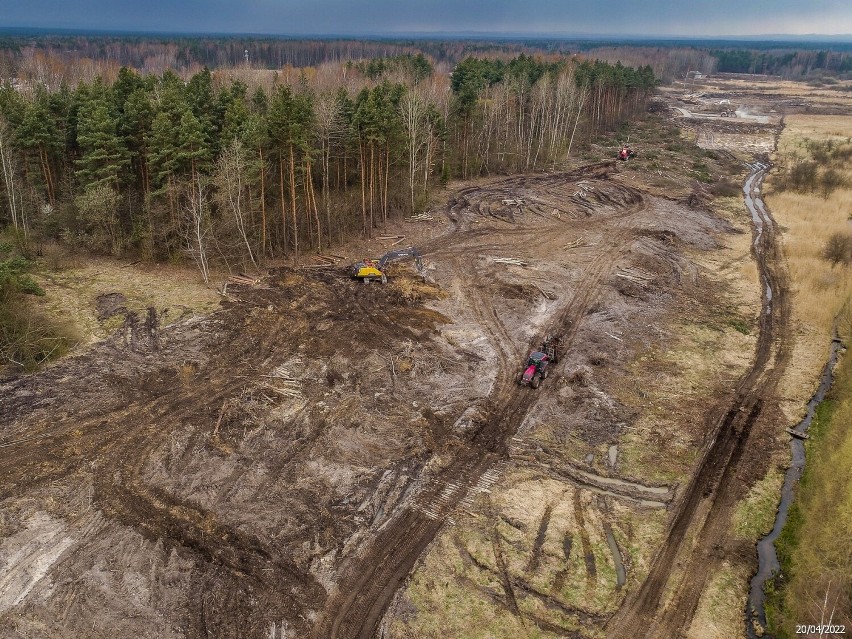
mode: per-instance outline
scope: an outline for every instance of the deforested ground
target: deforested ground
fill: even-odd
[[[218,310],[165,325],[161,308],[125,312],[121,329],[39,374],[0,381],[0,635],[12,637],[465,637],[627,637],[652,629],[687,631],[724,566],[748,564],[752,543],[727,534],[737,504],[768,471],[778,408],[775,387],[786,358],[785,274],[772,236],[755,266],[750,218],[739,197],[714,196],[694,178],[696,170],[742,182],[752,143],[772,144],[776,123],[747,125],[749,139],[739,157],[727,145],[684,161],[678,148],[656,149],[650,140],[633,164],[590,160],[580,169],[480,180],[451,189],[433,209],[430,221],[401,224],[397,230],[418,246],[428,264],[425,282],[403,265],[395,267],[387,286],[351,281],[345,268],[275,268],[255,286],[229,284]],[[526,355],[547,335],[562,336],[562,359],[538,390],[516,384]],[[774,278],[776,313],[767,320],[759,276]]]

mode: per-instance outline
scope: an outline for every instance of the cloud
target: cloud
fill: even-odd
[[[852,33],[852,14],[846,0],[699,0],[692,2],[665,0],[255,0],[150,0],[143,2],[124,0],[28,0],[4,8],[4,23],[8,26],[58,27],[96,29],[153,30],[180,32],[240,32],[286,34],[373,34],[423,31],[545,33],[635,35],[736,35],[770,33]]]

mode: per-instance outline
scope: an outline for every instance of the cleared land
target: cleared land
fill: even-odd
[[[277,269],[256,286],[230,285],[219,310],[164,325],[162,306],[149,310],[118,303],[121,330],[37,375],[0,381],[1,500],[0,634],[5,636],[138,637],[371,637],[379,628],[389,637],[534,637],[675,636],[731,636],[743,627],[741,613],[755,530],[730,535],[742,502],[760,511],[781,415],[775,389],[787,358],[785,277],[774,233],[764,233],[754,266],[749,215],[733,192],[713,198],[705,185],[739,168],[753,148],[772,148],[778,123],[728,123],[700,124],[739,137],[697,151],[672,131],[654,140],[664,123],[633,133],[641,154],[629,164],[603,162],[572,171],[487,180],[454,188],[425,223],[407,223],[394,230],[419,246],[429,265],[429,282],[420,282],[401,266],[387,287],[351,282],[343,268]],[[538,391],[515,384],[527,352],[549,333],[564,336],[562,361]],[[758,278],[771,281],[775,294],[772,314]],[[90,293],[90,305],[112,290],[106,285]],[[698,137],[688,118],[679,118],[693,141]]]

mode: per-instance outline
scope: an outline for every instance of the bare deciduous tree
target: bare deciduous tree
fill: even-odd
[[[208,239],[210,232],[210,222],[207,187],[201,178],[191,180],[190,184],[191,190],[190,196],[185,206],[185,210],[187,218],[187,224],[185,236],[188,253],[192,256],[198,266],[205,284],[209,284]]]
[[[315,135],[320,144],[320,152],[323,208],[325,213],[328,239],[330,244],[332,240],[332,229],[330,191],[330,168],[332,148],[344,139],[346,132],[346,123],[342,116],[339,101],[334,93],[328,91],[318,95],[315,104]]]
[[[415,211],[416,177],[419,173],[422,152],[428,143],[428,122],[426,122],[427,104],[415,90],[409,90],[402,98],[400,102],[400,109],[403,126],[405,131],[408,154],[408,170],[411,212]]]
[[[18,159],[11,142],[12,136],[4,120],[0,119],[0,170],[2,170],[4,188],[13,226],[16,230],[21,229],[26,234],[28,230],[23,208],[20,189],[17,182],[18,164]]]
[[[223,150],[216,163],[214,182],[216,186],[216,198],[222,209],[230,212],[233,217],[237,231],[246,249],[249,259],[254,266],[258,265],[254,255],[246,228],[244,213],[244,185],[247,166],[244,146],[240,140],[235,138],[230,145]]]

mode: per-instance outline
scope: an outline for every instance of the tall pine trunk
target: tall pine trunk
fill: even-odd
[[[290,191],[291,201],[291,211],[293,228],[294,252],[294,260],[298,265],[299,259],[298,230],[297,215],[296,189],[295,180],[295,155],[294,146],[290,143],[289,148]]]
[[[306,185],[308,193],[309,207],[309,216],[311,210],[313,211],[314,219],[317,231],[317,243],[318,251],[322,252],[323,247],[322,236],[322,230],[321,225],[313,182],[312,171],[312,164],[308,159],[306,170]]]
[[[383,214],[384,222],[386,225],[388,213],[388,194],[389,174],[390,152],[390,148],[387,146],[385,153],[385,176],[383,200]]]
[[[369,237],[367,222],[366,189],[366,168],[365,164],[366,158],[366,151],[363,144],[359,142],[360,167],[361,197],[362,225],[365,236]]]
[[[285,181],[284,168],[284,158],[279,156],[279,184],[282,225],[283,249],[286,254],[288,244],[287,225],[287,217],[286,200],[284,186]]]
[[[265,197],[265,167],[262,147],[259,147],[260,171],[260,189],[261,219],[262,224],[261,233],[261,260],[264,261],[266,257],[266,236],[267,228]]]
[[[374,147],[374,142],[370,141],[370,163],[369,186],[369,213],[370,231],[369,236],[372,236],[372,231],[375,227],[374,216],[374,196],[375,170]]]

